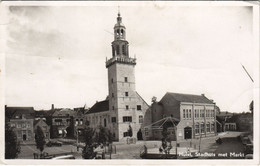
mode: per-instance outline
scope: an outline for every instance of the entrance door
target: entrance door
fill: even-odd
[[[26,138],[26,134],[23,134],[23,139],[25,142]]]
[[[192,128],[190,127],[185,127],[184,130],[184,139],[191,139],[192,137]]]

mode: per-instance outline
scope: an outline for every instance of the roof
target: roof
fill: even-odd
[[[214,104],[213,101],[209,100],[208,98],[203,95],[199,95],[187,94],[173,93],[167,92],[166,95],[168,94],[169,95],[175,99],[176,100],[180,102],[198,103],[201,103]]]
[[[33,107],[6,107],[6,113],[9,114],[10,118],[14,118],[16,116],[26,115],[26,118],[34,118],[34,116],[35,112]]]
[[[94,104],[89,110],[86,114],[96,113],[100,112],[109,111],[109,101],[107,100],[103,100],[105,101],[101,101]]]
[[[37,119],[39,120],[34,120],[33,124],[34,126],[41,121],[47,125],[47,123],[42,119]]]

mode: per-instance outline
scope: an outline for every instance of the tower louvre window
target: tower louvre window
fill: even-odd
[[[126,54],[125,49],[125,45],[122,45],[122,52],[124,56]]]
[[[119,49],[119,45],[117,45],[116,48],[116,54],[119,55],[120,54],[119,51],[120,47]]]

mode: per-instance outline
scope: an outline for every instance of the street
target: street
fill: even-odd
[[[199,145],[199,139],[187,140],[183,140],[178,142],[181,148],[192,148],[198,151],[203,154],[204,153],[213,153],[217,155],[212,157],[205,156],[199,157],[197,158],[202,159],[239,159],[244,158],[243,153],[244,148],[242,143],[237,140],[237,136],[241,134],[241,132],[228,132],[224,133],[220,133],[219,135],[211,137],[202,138]],[[127,144],[124,142],[114,142],[113,144],[116,148],[116,153],[112,153],[111,158],[114,159],[140,159],[140,152],[141,148],[145,145],[149,149],[155,148],[154,149],[158,148],[158,153],[161,145],[161,141],[137,141],[136,144]],[[48,153],[49,155],[53,155],[63,153],[70,153],[72,152],[76,159],[81,159],[81,148],[78,153],[76,146],[72,145],[67,145],[65,144],[60,147],[49,147],[45,146],[44,152]],[[21,152],[18,157],[20,159],[33,159],[33,153],[40,153],[39,151],[33,143],[24,143],[21,146]],[[215,143],[215,139],[219,137],[222,139],[223,143],[219,145]],[[172,141],[173,148],[175,148],[176,142]],[[108,159],[110,155],[106,154],[106,159]]]

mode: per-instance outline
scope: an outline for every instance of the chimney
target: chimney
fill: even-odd
[[[54,105],[53,103],[51,109],[54,110]]]

